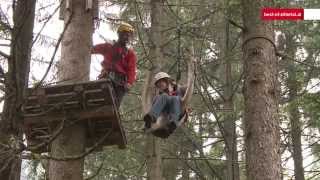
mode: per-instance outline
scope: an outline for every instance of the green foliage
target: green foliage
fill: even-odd
[[[168,72],[175,78],[181,77],[179,83],[183,84],[186,80],[185,73],[187,69],[184,54],[184,50],[193,44],[195,48],[198,68],[194,94],[191,105],[193,111],[184,128],[185,133],[179,130],[170,138],[161,142],[164,170],[172,170],[171,174],[180,175],[185,167],[197,180],[201,175],[207,179],[215,179],[210,166],[217,172],[219,176],[224,177],[226,168],[225,155],[225,143],[222,136],[223,132],[222,126],[225,119],[232,118],[237,125],[238,145],[239,156],[244,154],[244,141],[242,123],[244,107],[242,92],[243,73],[242,64],[242,48],[241,40],[242,30],[241,1],[237,0],[222,1],[200,0],[166,0],[163,6],[163,15],[161,19],[161,31],[164,37],[160,43],[163,56],[162,66],[164,71]],[[113,2],[121,7],[121,20],[128,21],[137,29],[133,45],[138,57],[138,81],[125,98],[121,107],[121,113],[128,140],[128,149],[120,150],[115,147],[107,147],[102,152],[93,154],[87,157],[85,164],[85,177],[91,177],[99,170],[99,174],[95,176],[94,180],[111,179],[145,179],[146,173],[146,163],[145,142],[146,137],[141,130],[143,126],[141,104],[141,94],[146,74],[150,67],[149,63],[151,59],[149,52],[152,45],[149,41],[150,35],[150,1],[141,1],[118,0]],[[290,133],[287,117],[291,106],[298,106],[303,120],[303,127],[309,128],[320,129],[320,93],[311,93],[305,90],[311,79],[319,77],[320,73],[319,69],[320,29],[319,23],[310,21],[277,21],[275,24],[276,32],[285,34],[287,38],[292,38],[292,43],[287,44],[285,52],[294,51],[291,58],[279,58],[280,65],[281,99],[284,103],[280,112],[280,118],[284,126],[282,137],[287,137]],[[224,94],[227,87],[225,63],[230,61],[232,69],[230,81],[231,85],[232,105],[231,112],[223,110],[228,97]],[[318,0],[307,0],[291,6],[309,8],[307,7],[319,8]],[[296,82],[298,94],[295,99],[288,99],[289,91],[288,82]],[[275,1],[275,7],[289,7],[288,1],[280,0]],[[312,148],[314,154],[320,157],[319,145],[315,144]],[[240,166],[240,173],[245,180],[245,165],[243,162]],[[1,38],[7,37],[4,27],[0,24],[0,34]],[[34,161],[33,169],[34,177],[39,162]],[[296,50],[302,51],[306,57],[302,58],[297,55]],[[210,146],[204,146],[210,141],[222,141]],[[303,143],[311,144],[314,142],[303,139]],[[308,137],[307,130],[303,129],[304,135]],[[244,161],[244,157],[240,156],[239,161]],[[105,15],[109,13],[105,11],[100,13]],[[166,171],[166,176],[171,176]],[[118,21],[110,21],[114,24]],[[289,71],[294,73],[289,75]],[[232,20],[233,24],[228,23]]]
[[[311,126],[313,127],[320,128],[320,95],[319,93],[311,94],[313,93],[309,93],[303,96],[305,97],[302,100],[302,106],[304,110],[305,113],[304,116],[309,119],[310,123]]]

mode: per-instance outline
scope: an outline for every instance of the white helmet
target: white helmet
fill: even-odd
[[[162,79],[166,78],[171,79],[170,75],[164,72],[161,72],[157,73],[154,77],[154,84],[156,84],[156,82],[160,80],[161,79]]]

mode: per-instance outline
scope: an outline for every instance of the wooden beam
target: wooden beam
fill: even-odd
[[[59,112],[50,112],[43,114],[42,113],[36,114],[25,114],[24,117],[24,123],[30,124],[39,123],[46,123],[56,121],[63,121],[61,120],[69,117],[69,118],[82,120],[87,119],[103,118],[108,119],[112,118],[110,119],[116,118],[115,113],[113,106],[105,106],[97,108],[88,110],[74,111],[67,112],[66,114]]]

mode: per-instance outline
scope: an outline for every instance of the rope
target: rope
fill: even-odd
[[[243,53],[245,51],[243,50],[245,45],[249,42],[256,39],[263,39],[271,43],[271,44],[274,48],[276,55],[278,51],[277,52],[277,48],[275,44],[272,40],[267,37],[263,36],[253,36],[255,37],[251,37],[245,40],[242,45],[242,49]]]
[[[181,78],[181,27],[179,24],[177,27],[178,43],[177,51],[178,55],[177,60],[177,74],[176,79],[177,85]]]
[[[174,63],[169,69],[168,73],[170,74],[173,70],[176,66],[177,68],[177,72],[176,79],[177,85],[178,83],[181,79],[181,71],[182,73],[181,66],[181,61],[182,57],[181,50],[181,26],[179,25],[177,25],[177,38],[178,42],[177,49],[177,56],[174,56],[178,59]]]

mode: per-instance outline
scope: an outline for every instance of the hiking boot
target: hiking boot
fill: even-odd
[[[152,115],[150,115],[149,113],[145,115],[143,119],[145,122],[145,129],[147,129],[151,128],[151,124],[156,122],[156,118]]]
[[[157,137],[164,139],[168,138],[170,135],[169,131],[166,129],[158,129],[154,131],[153,130],[152,134]]]
[[[175,123],[173,122],[171,122],[168,126],[168,130],[170,134],[173,133],[173,132],[177,127]]]

